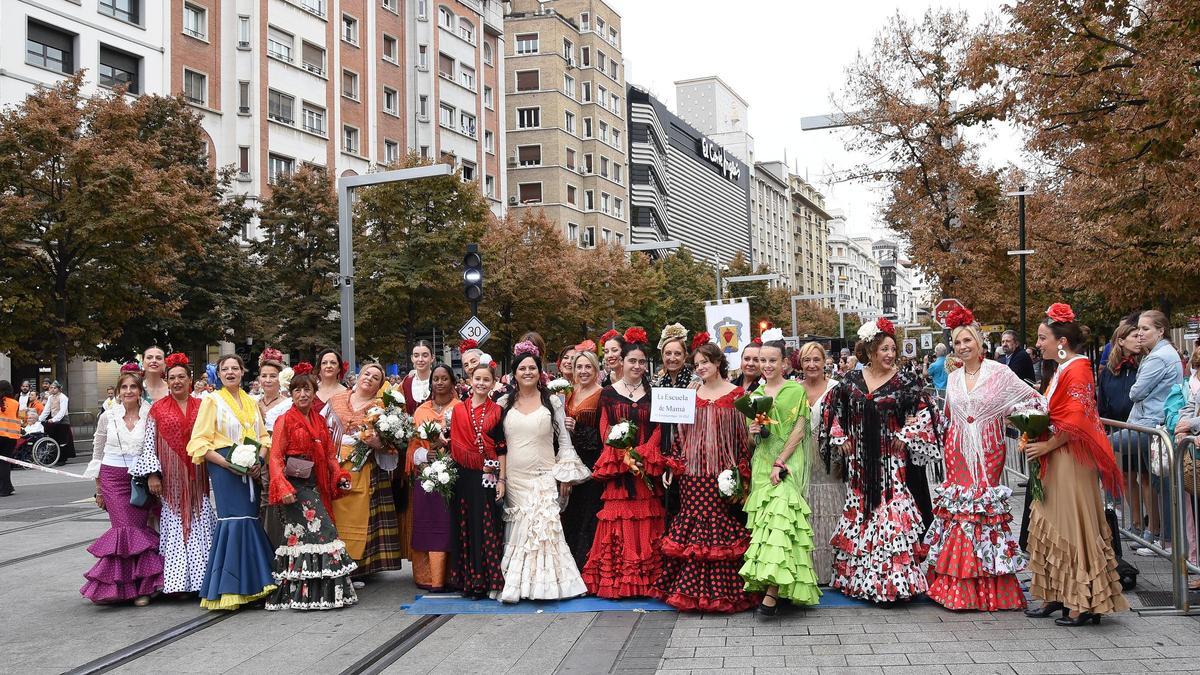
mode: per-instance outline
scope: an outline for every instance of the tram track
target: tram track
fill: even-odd
[[[448,622],[454,615],[424,615],[368,654],[341,672],[341,675],[377,675],[385,670]]]
[[[79,513],[69,514],[41,520],[21,526],[0,530],[0,536],[42,527],[49,525],[83,519],[89,517],[99,515],[105,512],[100,509],[88,509]],[[8,514],[9,518],[20,513]]]

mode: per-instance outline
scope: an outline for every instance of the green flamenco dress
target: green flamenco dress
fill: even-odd
[[[751,538],[740,572],[748,592],[765,592],[769,586],[778,586],[778,597],[802,605],[816,605],[821,595],[812,562],[813,532],[809,522],[810,508],[804,497],[811,454],[811,434],[797,447],[786,463],[789,474],[777,485],[772,485],[770,478],[775,459],[780,455],[795,425],[802,424],[808,429],[810,413],[804,386],[788,380],[776,394],[769,416],[774,423],[769,424],[770,436],[760,438],[752,456],[750,491],[745,506]]]

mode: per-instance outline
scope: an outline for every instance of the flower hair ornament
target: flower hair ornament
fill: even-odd
[[[490,367],[493,365],[493,358],[490,354],[486,353],[482,353],[479,358],[478,365]]]
[[[637,326],[633,326],[626,330],[623,336],[624,340],[630,343],[644,345],[648,344],[648,335],[644,328]]]
[[[268,362],[282,363],[284,359],[282,352],[280,350],[268,347],[264,349],[259,358],[259,363],[260,367],[264,364]]]
[[[691,344],[691,350],[694,351],[700,347],[712,341],[709,333],[705,331],[702,331],[697,334],[694,337]]]
[[[686,340],[688,331],[681,323],[676,322],[668,325],[662,329],[657,347],[660,352],[668,341],[679,339]]]
[[[314,369],[313,365],[308,362],[301,362],[292,368],[293,376],[311,375]]]
[[[173,352],[165,358],[164,364],[166,370],[179,366],[186,368],[189,368],[190,362],[186,354],[178,352]]]
[[[756,337],[752,339],[750,344],[753,346],[760,347],[763,345],[763,339],[760,337]]]
[[[975,323],[975,318],[972,312],[968,309],[962,307],[958,307],[948,313],[946,317],[946,328],[952,330],[962,326],[970,325]]]
[[[536,358],[540,359],[540,352],[536,345],[532,342],[527,340],[518,343],[514,346],[513,351],[514,357],[520,357],[526,354],[531,354]]]
[[[770,328],[762,332],[761,338],[764,343],[784,340],[784,334],[781,328]]]
[[[135,361],[131,361],[122,365],[120,369],[120,374],[132,373],[137,374],[142,372],[141,366]]]
[[[1067,303],[1053,303],[1046,311],[1046,315],[1052,322],[1059,323],[1070,323],[1075,321],[1076,316],[1072,308]]]
[[[472,349],[478,348],[479,343],[473,339],[468,338],[461,341],[458,347],[461,354]]]
[[[885,334],[894,338],[895,334],[895,328],[891,321],[883,317],[881,317],[866,323],[858,329],[857,335],[860,340],[869,341],[873,340],[881,333]]]
[[[610,329],[603,334],[600,338],[599,343],[602,346],[608,341],[615,337],[620,336],[620,332],[615,329]]]
[[[575,348],[577,352],[595,352],[597,348],[596,343],[589,339],[585,339],[584,341],[576,345]]]

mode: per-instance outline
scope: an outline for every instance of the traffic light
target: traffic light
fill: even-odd
[[[463,260],[464,271],[463,272],[464,294],[472,309],[472,315],[477,315],[477,307],[483,296],[483,269],[482,258],[476,243],[467,244],[467,250]]]
[[[761,319],[758,324],[759,332],[760,335],[771,327],[771,322],[765,319]]]

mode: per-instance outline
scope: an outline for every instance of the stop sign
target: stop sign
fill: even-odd
[[[951,298],[947,298],[939,301],[934,308],[933,317],[936,323],[944,328],[946,324],[946,318],[949,313],[955,309],[964,308],[964,306],[959,300]]]

